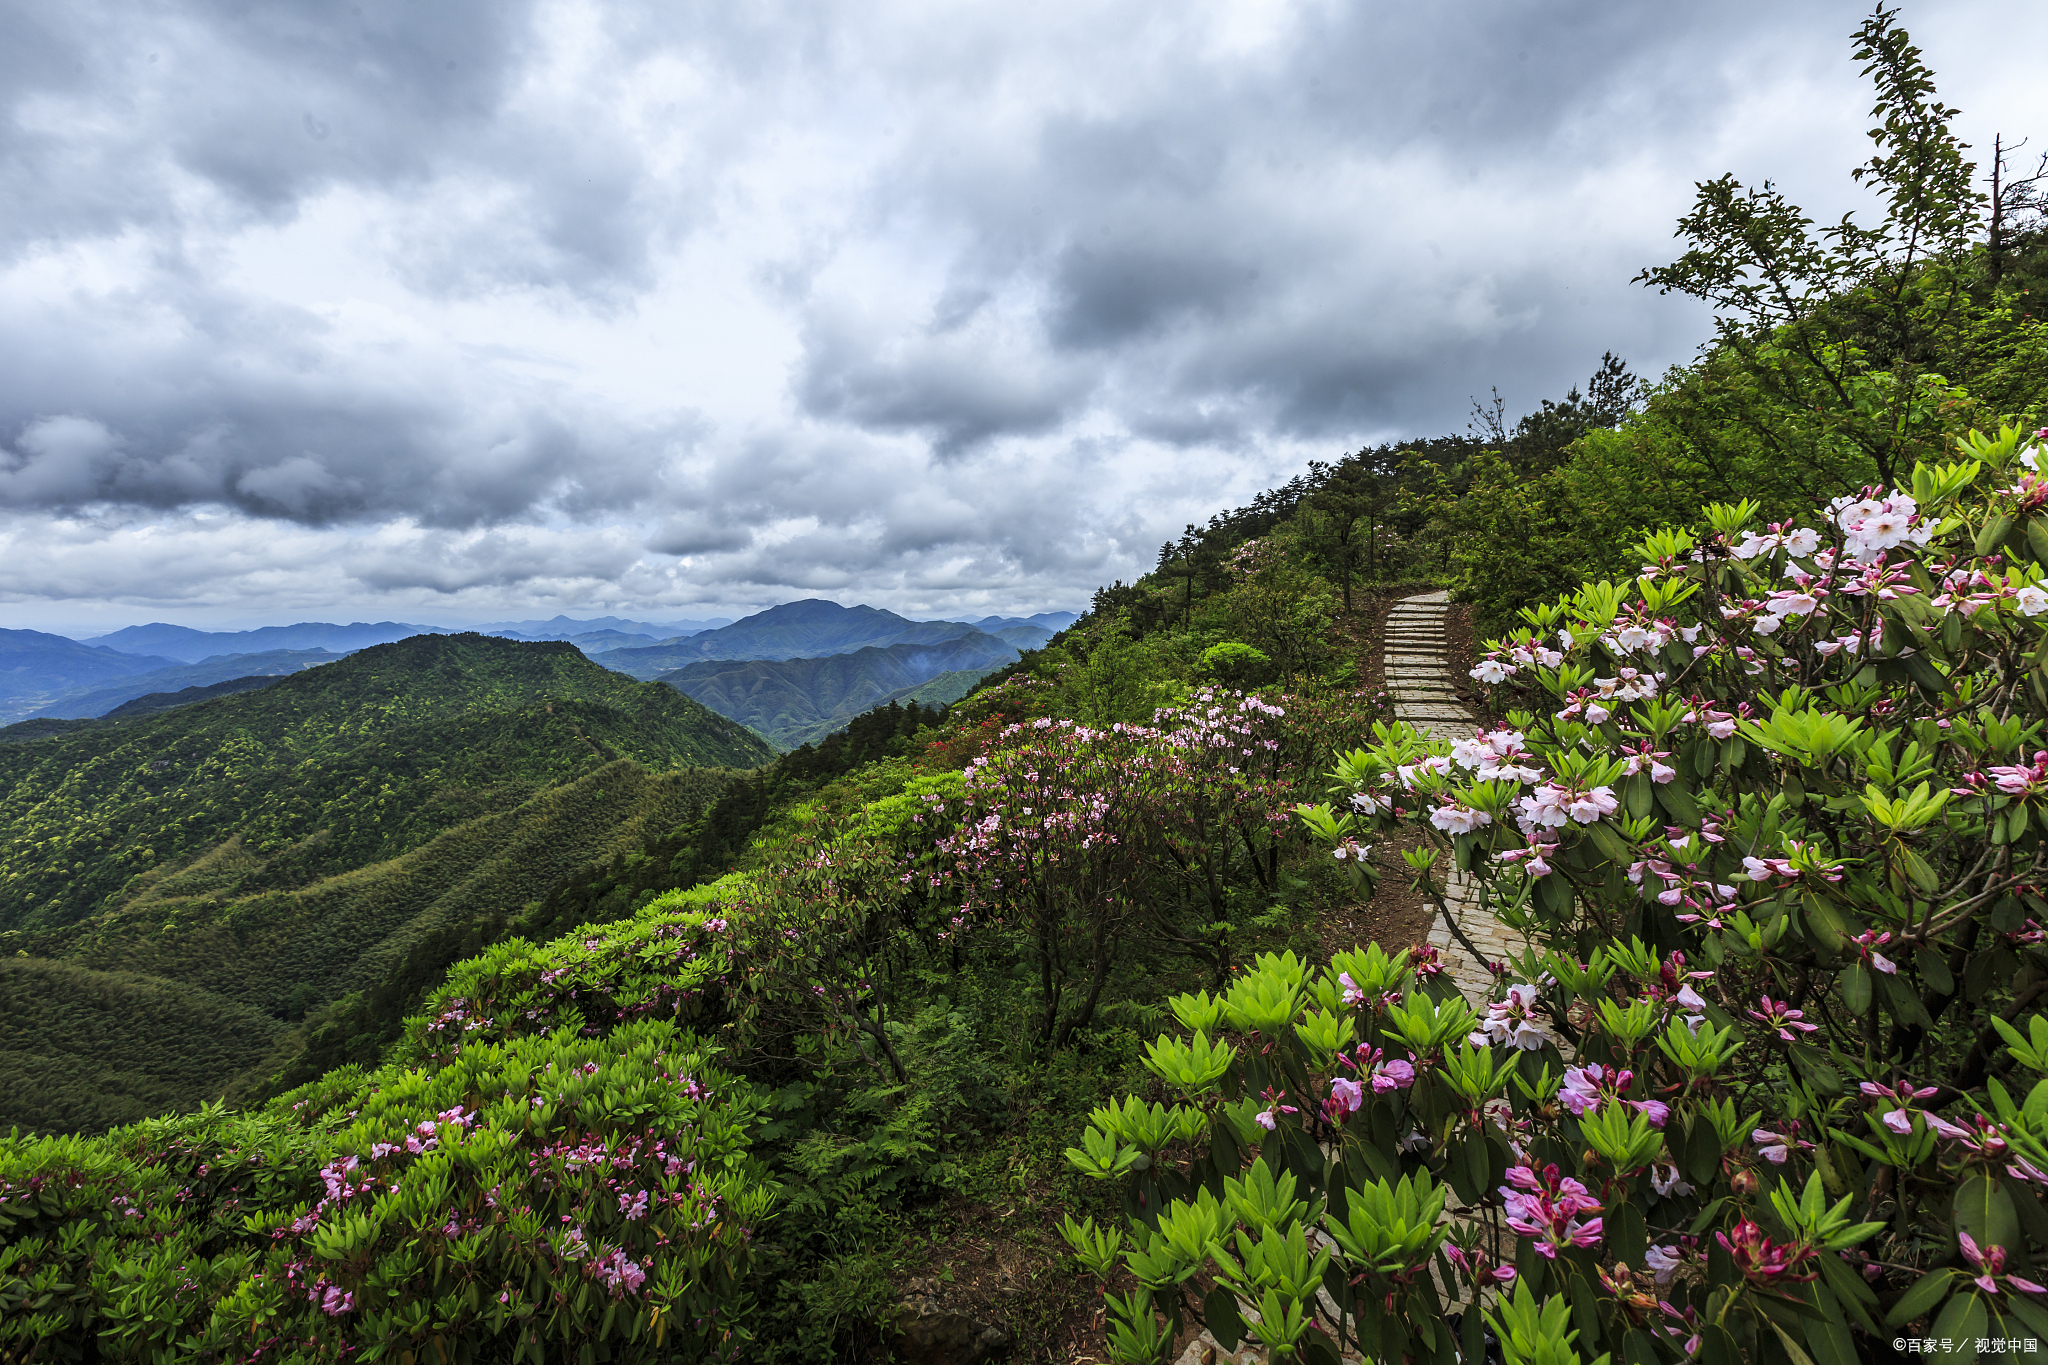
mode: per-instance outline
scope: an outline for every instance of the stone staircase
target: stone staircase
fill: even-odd
[[[1386,682],[1395,700],[1396,717],[1432,737],[1454,740],[1469,738],[1477,727],[1476,718],[1457,696],[1448,653],[1449,593],[1438,591],[1401,600],[1389,611],[1384,658]],[[1467,1000],[1480,1009],[1491,993],[1494,978],[1486,962],[1503,962],[1526,949],[1526,942],[1479,905],[1469,875],[1452,871],[1445,896],[1448,912],[1456,918],[1457,934],[1440,915],[1426,940],[1440,951],[1446,970]],[[1254,1345],[1243,1345],[1235,1352],[1227,1351],[1204,1330],[1180,1354],[1175,1365],[1260,1365],[1266,1354]],[[1386,875],[1405,875],[1405,866],[1397,863]],[[1325,1313],[1333,1313],[1336,1307],[1319,1291],[1326,1303]],[[1477,957],[1465,946],[1466,941],[1485,958]]]
[[[1439,591],[1401,600],[1389,611],[1385,659],[1387,683],[1395,699],[1396,716],[1431,737],[1454,740],[1470,738],[1477,727],[1476,719],[1457,697],[1448,652],[1449,592]],[[1470,877],[1463,872],[1450,872],[1445,900],[1456,919],[1458,934],[1440,915],[1427,940],[1441,952],[1448,973],[1475,1008],[1489,996],[1494,981],[1487,962],[1506,962],[1511,954],[1519,955],[1528,946],[1525,939],[1507,928],[1479,905]]]

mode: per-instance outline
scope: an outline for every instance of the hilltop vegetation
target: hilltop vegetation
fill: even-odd
[[[516,643],[474,636],[420,636],[252,690],[129,718],[65,725],[0,750],[0,926],[13,1019],[37,1021],[0,1039],[0,1075],[35,1079],[0,1091],[0,1121],[46,1130],[90,1130],[231,1093],[259,1092],[308,1047],[293,1026],[352,993],[383,992],[401,1010],[454,959],[492,942],[576,867],[631,848],[688,820],[726,788],[728,772],[765,762],[771,751],[749,731],[658,684],[639,683],[591,664],[569,645]],[[365,1059],[384,1039],[373,1034],[340,1060]]]
[[[18,1020],[12,1035],[0,1035],[0,1073],[34,1077],[35,1084],[0,1090],[0,1127],[16,1123],[41,1131],[90,1131],[215,1098],[261,1096],[347,1062],[372,1063],[395,1035],[395,1025],[453,962],[513,933],[564,930],[576,919],[535,911],[581,867],[628,855],[699,816],[731,780],[724,770],[689,769],[659,774],[621,758],[544,790],[511,810],[467,820],[404,855],[288,889],[236,890],[262,865],[234,840],[118,907],[62,930],[9,937],[24,952],[7,989]],[[384,1007],[377,1024],[356,1018],[365,997]],[[355,1021],[340,1035],[332,1027],[336,1017]]]

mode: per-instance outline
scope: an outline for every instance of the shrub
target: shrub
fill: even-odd
[[[725,1358],[740,1346],[751,1233],[776,1196],[745,1154],[758,1103],[749,1089],[708,1066],[705,1051],[669,1022],[646,1020],[588,1040],[566,1030],[499,1043],[469,1042],[437,1068],[339,1071],[250,1115],[219,1109],[135,1125],[100,1138],[12,1139],[0,1145],[0,1339],[10,1360],[501,1360]]]
[[[1199,660],[1201,671],[1223,687],[1237,689],[1260,686],[1272,680],[1272,663],[1268,656],[1254,647],[1236,642],[1224,642],[1210,647],[1202,653]]]

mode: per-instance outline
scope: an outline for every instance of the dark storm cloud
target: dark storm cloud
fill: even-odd
[[[1236,64],[1205,59],[1186,30],[1166,37],[1120,88],[1093,91],[1084,115],[1051,100],[1043,117],[996,130],[934,123],[880,174],[875,195],[901,221],[930,220],[952,231],[952,292],[1036,299],[1030,360],[1043,372],[1082,357],[1096,382],[1032,387],[1030,374],[941,317],[857,348],[831,327],[813,330],[798,392],[811,412],[885,429],[920,423],[950,446],[1051,429],[1104,397],[1134,430],[1200,442],[1245,427],[1309,437],[1436,424],[1462,412],[1464,394],[1499,381],[1528,406],[1583,376],[1603,349],[1634,344],[1670,354],[1670,336],[1643,318],[1573,318],[1566,286],[1596,284],[1553,260],[1562,233],[1601,225],[1561,222],[1546,207],[1573,194],[1573,182],[1621,167],[1653,145],[1682,156],[1715,132],[1714,112],[1786,50],[1839,64],[1852,8],[1527,6],[1487,5],[1314,7],[1274,53]],[[1623,283],[1643,259],[1609,260],[1607,302],[1627,301]],[[1672,307],[1665,315],[1692,328],[1699,319]],[[925,358],[945,338],[943,365]]]
[[[505,81],[519,68],[532,8],[515,0],[446,0],[430,5],[397,0],[358,0],[354,3],[189,4],[146,8],[82,1],[62,5],[10,4],[6,10],[10,113],[0,145],[9,197],[29,211],[7,215],[15,243],[165,220],[177,175],[199,176],[243,213],[288,214],[304,196],[335,180],[394,182],[427,175],[453,142],[487,134]]]

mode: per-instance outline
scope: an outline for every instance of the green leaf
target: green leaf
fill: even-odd
[[[1897,1328],[1914,1319],[1924,1317],[1939,1302],[1958,1272],[1944,1268],[1929,1272],[1908,1289],[1885,1317],[1886,1326]]]
[[[1794,1065],[1817,1092],[1826,1095],[1840,1095],[1845,1088],[1838,1072],[1824,1060],[1818,1049],[1806,1044],[1792,1044],[1789,1050]]]
[[[1724,1328],[1715,1324],[1708,1324],[1701,1333],[1703,1339],[1701,1357],[1705,1365],[1744,1365],[1743,1354],[1731,1334]]]
[[[1946,1360],[1955,1359],[1968,1364],[1976,1359],[1976,1341],[1986,1335],[1988,1324],[1988,1313],[1982,1296],[1973,1291],[1950,1298],[1927,1335],[1944,1339],[1947,1346],[1942,1358]]]
[[[1852,1014],[1859,1016],[1866,1014],[1870,1007],[1872,995],[1871,972],[1860,962],[1849,965],[1840,975],[1839,981],[1845,1003]]]
[[[1656,793],[1658,801],[1677,824],[1696,829],[1702,820],[1698,804],[1680,781],[1673,781],[1657,787]]]
[[[1793,1338],[1788,1332],[1773,1319],[1767,1317],[1766,1319],[1795,1365],[1816,1365],[1812,1358]]]
[[[1713,1124],[1702,1115],[1696,1115],[1693,1120],[1693,1127],[1685,1142],[1685,1165],[1695,1184],[1706,1185],[1718,1172],[1722,1154],[1721,1142]]]
[[[2048,565],[2048,527],[2040,518],[2029,518],[2026,527],[2026,542],[2037,563]]]
[[[2048,1308],[2018,1294],[2008,1296],[2005,1305],[2006,1311],[2018,1317],[2037,1338],[2048,1339]]]
[[[1918,1025],[1923,1028],[1933,1029],[1933,1021],[1910,984],[1902,980],[1895,974],[1882,974],[1881,983],[1893,1012],[1905,1023]]]
[[[1633,861],[1632,851],[1615,830],[1603,821],[1598,821],[1588,827],[1593,841],[1608,861],[1625,865]]]
[[[1915,955],[1915,964],[1924,980],[1936,991],[1945,995],[1952,994],[1954,990],[1954,980],[1945,958],[1938,952],[1925,948],[1919,948]]]
[[[1648,1242],[1647,1230],[1642,1210],[1633,1200],[1625,1200],[1614,1212],[1606,1224],[1609,1248],[1617,1260],[1637,1269],[1644,1268]]]
[[[1804,1335],[1811,1354],[1818,1365],[1859,1365],[1859,1360],[1851,1334],[1844,1323],[1833,1319],[1811,1320],[1805,1326]]]
[[[2001,514],[1990,518],[1976,536],[1973,548],[1978,555],[1988,555],[2003,542],[2012,529],[2012,517]]]
[[[1958,1231],[1967,1231],[1982,1249],[1994,1246],[2017,1250],[2021,1244],[2018,1215],[2010,1196],[2001,1183],[1980,1172],[1963,1181],[1957,1190],[1954,1202],[1954,1221]]]
[[[1726,1202],[1726,1196],[1711,1201],[1696,1217],[1688,1229],[1688,1235],[1700,1236],[1710,1227]]]
[[[1208,1330],[1227,1351],[1235,1351],[1246,1332],[1246,1325],[1240,1313],[1235,1295],[1226,1287],[1218,1285],[1204,1298],[1202,1307],[1204,1322]]]
[[[1566,1272],[1567,1294],[1573,1310],[1573,1320],[1581,1335],[1579,1344],[1582,1349],[1597,1346],[1600,1338],[1600,1324],[1596,1297],[1586,1276],[1580,1273]]]

